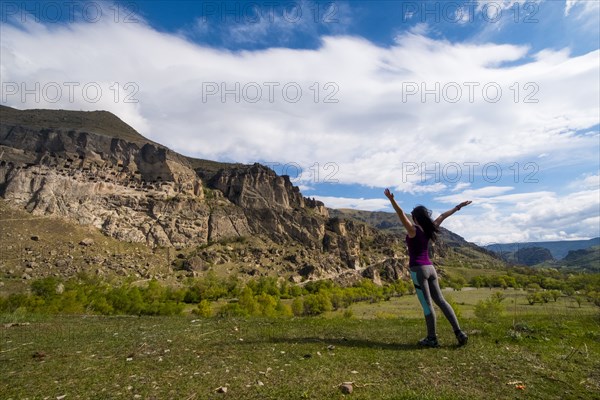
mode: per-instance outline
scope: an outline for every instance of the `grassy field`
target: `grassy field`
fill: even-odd
[[[454,291],[450,289],[443,289],[444,296],[447,300],[451,301],[457,312],[462,316],[468,318],[474,317],[474,310],[477,303],[488,298],[494,293],[499,292],[505,296],[505,300],[502,302],[506,310],[504,315],[519,318],[525,318],[531,315],[560,315],[574,312],[582,316],[590,316],[598,313],[598,307],[588,301],[583,301],[580,307],[573,297],[561,296],[556,302],[552,301],[540,304],[530,305],[527,300],[527,290],[517,290],[510,288],[506,290],[498,289],[481,289],[465,288],[460,291]],[[399,316],[417,318],[422,315],[416,296],[407,295],[393,298],[389,301],[384,301],[376,304],[362,303],[355,304],[351,308],[356,318],[394,318]],[[343,315],[343,309],[327,314],[327,316],[339,316]]]
[[[489,296],[489,289],[452,293],[463,314],[461,322],[471,337],[467,347],[457,348],[449,326],[443,318],[438,319],[441,348],[423,349],[414,345],[425,331],[414,295],[378,304],[357,304],[352,306],[356,318],[343,318],[332,313],[323,318],[235,319],[195,319],[191,316],[169,317],[131,317],[3,315],[0,330],[0,391],[2,399],[118,399],[341,399],[594,399],[600,392],[600,320],[597,309],[585,303],[580,308],[561,299],[544,305],[524,306],[517,292],[517,313],[509,312],[490,324],[470,317],[470,307],[477,299]],[[353,394],[343,395],[338,386],[343,382],[353,382]],[[215,391],[218,387],[227,387],[226,394]],[[510,310],[511,296],[504,301]]]

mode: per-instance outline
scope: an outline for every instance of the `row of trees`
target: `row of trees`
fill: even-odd
[[[600,291],[600,274],[567,274],[561,273],[555,270],[539,270],[528,268],[530,269],[516,269],[507,274],[497,275],[479,275],[472,277],[468,282],[463,276],[449,276],[442,279],[440,283],[444,286],[459,290],[466,286],[481,288],[487,287],[491,288],[520,288],[534,290],[558,290],[569,296],[577,292],[585,292]]]
[[[354,303],[364,301],[377,302],[405,294],[414,290],[411,283],[401,281],[383,286],[377,286],[372,281],[365,279],[350,287],[341,287],[328,280],[309,282],[303,286],[295,285],[269,277],[263,277],[244,282],[236,278],[222,279],[210,273],[206,277],[189,280],[182,288],[172,288],[164,286],[154,279],[143,285],[124,284],[114,287],[90,278],[61,281],[56,278],[46,278],[34,281],[31,285],[30,293],[13,294],[7,297],[0,297],[0,312],[13,312],[19,308],[36,313],[60,313],[73,314],[94,313],[108,315],[120,314],[143,315],[172,315],[182,313],[186,304],[197,305],[192,312],[204,316],[213,315],[213,303],[223,299],[228,299],[227,303],[219,308],[218,316],[305,316],[318,315],[328,311],[345,308]]]
[[[401,280],[378,287],[371,280],[364,279],[349,287],[342,287],[329,280],[313,281],[300,286],[272,277],[263,277],[245,282],[236,277],[222,279],[209,272],[205,277],[190,279],[182,287],[174,288],[163,286],[158,281],[152,280],[141,286],[127,283],[116,286],[87,277],[81,277],[62,282],[56,278],[46,278],[33,281],[30,292],[0,297],[0,312],[12,312],[19,308],[36,313],[60,313],[75,314],[92,313],[108,315],[120,314],[141,315],[172,315],[182,313],[188,304],[194,306],[193,312],[202,316],[294,316],[313,316],[329,311],[347,308],[357,302],[378,302],[409,293],[415,293],[411,282]],[[530,304],[556,301],[562,294],[571,295],[581,300],[583,296],[600,306],[600,274],[568,275],[561,276],[552,271],[533,274],[529,270],[502,275],[490,276],[479,275],[472,278],[468,284],[475,287],[506,288],[524,288],[529,290],[527,298]],[[442,285],[453,287],[458,290],[467,282],[464,278],[449,277],[441,280]],[[220,302],[219,307],[214,307],[216,302]]]

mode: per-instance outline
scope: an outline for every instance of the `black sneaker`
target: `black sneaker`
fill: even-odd
[[[463,346],[467,344],[468,340],[468,337],[466,333],[462,331],[460,331],[456,333],[456,337],[458,341],[459,346]]]
[[[438,347],[439,345],[436,337],[433,338],[427,337],[418,342],[419,345],[426,347]]]

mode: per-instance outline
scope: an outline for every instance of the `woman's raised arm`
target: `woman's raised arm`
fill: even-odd
[[[407,232],[408,236],[411,238],[416,235],[416,229],[412,222],[411,222],[395,200],[393,193],[390,192],[390,190],[386,188],[384,192],[385,195],[390,201],[399,218]]]
[[[472,201],[464,201],[457,205],[453,208],[441,214],[434,222],[434,223],[438,228],[441,224],[445,219],[461,209],[462,208],[472,203]]]

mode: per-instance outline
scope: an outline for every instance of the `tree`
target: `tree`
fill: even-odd
[[[555,303],[558,299],[562,294],[563,293],[559,290],[552,290],[551,289],[550,294]]]

